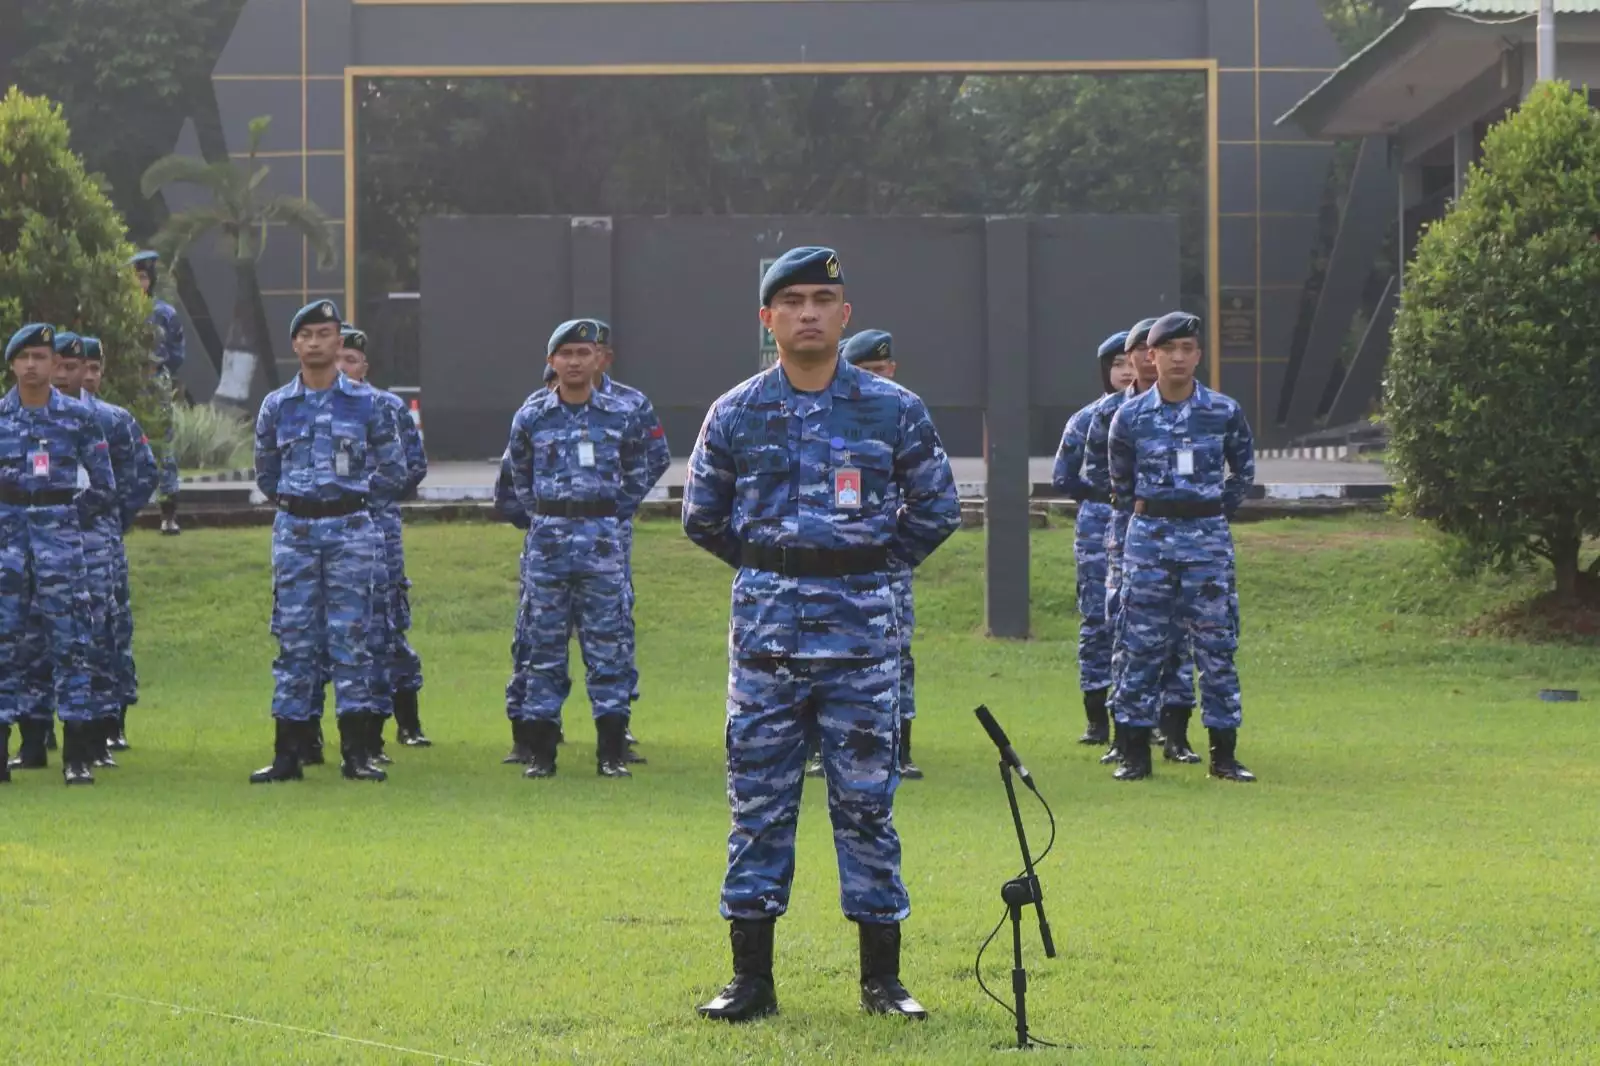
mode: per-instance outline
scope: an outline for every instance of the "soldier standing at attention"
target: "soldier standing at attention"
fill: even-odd
[[[721,396],[709,410],[690,458],[682,521],[689,538],[734,568],[726,734],[731,828],[720,912],[730,923],[734,979],[699,1011],[703,1017],[741,1022],[777,1011],[772,961],[775,922],[788,908],[808,735],[820,732],[845,916],[859,926],[862,1006],[869,1011],[923,1019],[927,1012],[900,983],[900,924],[911,912],[892,815],[898,776],[900,645],[893,577],[920,564],[960,526],[959,504],[950,464],[923,403],[913,393],[840,360],[837,345],[850,316],[839,259],[831,249],[805,246],[779,256],[762,278],[760,319],[778,343],[779,363]]]
[[[916,717],[915,691],[915,664],[911,649],[914,632],[914,602],[911,570],[907,569],[894,576],[893,587],[899,620],[900,640],[900,705],[901,736],[899,750],[899,774],[904,779],[923,779],[924,773],[912,759],[912,724]],[[859,369],[891,380],[895,379],[897,368],[891,333],[879,330],[865,330],[843,341],[840,352],[843,359]],[[819,776],[822,772],[819,751],[817,760]]]
[[[162,517],[161,532],[170,536],[182,533],[176,518],[180,484],[177,462],[173,447],[174,434],[172,424],[174,403],[175,375],[186,359],[185,336],[180,316],[172,305],[156,297],[155,293],[160,255],[148,250],[137,253],[130,261],[137,273],[142,290],[154,301],[152,311],[147,321],[155,333],[155,347],[150,356],[152,376],[156,379],[167,428],[158,456],[160,463],[160,478],[158,497]]]
[[[52,388],[55,330],[49,324],[27,324],[11,336],[5,350],[6,363],[18,382],[0,401],[0,757],[8,752],[10,727],[20,714],[29,621],[35,615],[42,617],[57,711],[63,723],[63,773],[67,785],[93,784],[90,732],[94,718],[86,656],[89,637],[89,608],[81,578],[84,561],[78,502],[80,470],[88,475],[83,504],[91,511],[115,505],[116,487],[106,442],[90,410]],[[38,764],[43,765],[43,732],[37,734]],[[0,769],[0,781],[9,780],[9,769]]]
[[[114,547],[117,572],[114,593],[114,629],[116,644],[120,710],[115,734],[108,741],[110,751],[128,751],[126,725],[128,708],[138,702],[138,679],[133,651],[134,621],[132,613],[128,563],[123,539],[139,513],[152,497],[158,484],[158,465],[147,436],[131,412],[99,399],[105,358],[102,343],[97,337],[82,337],[85,364],[82,385],[83,392],[93,398],[96,409],[109,411],[116,420],[126,424],[127,435],[134,443],[132,468],[126,473],[113,462],[120,499],[118,534]]]
[[[629,671],[626,643],[625,527],[645,495],[646,453],[635,432],[635,410],[617,394],[594,389],[599,360],[595,322],[572,319],[558,326],[547,343],[547,361],[558,373],[554,387],[535,393],[514,416],[507,451],[517,504],[530,518],[523,559],[523,601],[518,620],[523,629],[512,644],[519,657],[512,675],[521,674],[525,689],[513,736],[529,751],[528,779],[554,776],[562,705],[570,683],[566,675],[570,627],[575,621],[597,736],[597,774],[612,778],[631,777],[626,760]]]
[[[1118,780],[1138,780],[1151,774],[1150,733],[1157,722],[1163,669],[1189,638],[1200,675],[1203,715],[1210,736],[1210,775],[1245,783],[1256,779],[1236,758],[1237,731],[1241,720],[1241,701],[1234,661],[1238,632],[1233,547],[1228,521],[1247,496],[1254,477],[1253,441],[1249,424],[1236,401],[1199,383],[1194,376],[1202,356],[1200,319],[1179,311],[1159,319],[1147,337],[1159,374],[1157,386],[1124,403],[1111,422],[1109,438],[1110,477],[1116,499],[1134,501],[1124,551],[1122,635],[1128,658],[1113,699],[1117,721],[1126,734]]]
[[[1121,392],[1134,382],[1135,375],[1126,351],[1128,330],[1108,337],[1096,351],[1103,395],[1071,416],[1066,424],[1053,468],[1053,488],[1078,501],[1074,544],[1078,607],[1081,617],[1078,662],[1087,728],[1078,743],[1088,745],[1107,745],[1110,740],[1110,724],[1107,706],[1111,687],[1112,633],[1106,610],[1107,558],[1106,542],[1112,514],[1109,488],[1090,486],[1082,476],[1089,429],[1096,409],[1106,396]]]
[[[278,506],[273,528],[274,628],[281,650],[274,664],[275,755],[272,764],[251,775],[252,784],[301,779],[301,750],[312,746],[312,693],[327,663],[333,678],[341,740],[342,772],[347,779],[382,781],[387,775],[370,761],[382,717],[372,684],[373,666],[369,635],[374,612],[373,575],[379,560],[370,509],[400,497],[409,477],[395,425],[371,389],[342,375],[337,366],[342,321],[335,303],[323,299],[301,309],[290,322],[291,343],[302,367],[295,380],[265,397],[256,424],[255,464],[258,488]]]

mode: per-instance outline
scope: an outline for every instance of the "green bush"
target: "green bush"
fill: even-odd
[[[185,406],[181,404],[175,408],[173,417],[174,451],[180,469],[240,469],[249,467],[253,460],[253,428],[243,417],[223,408],[206,405]]]
[[[68,146],[69,130],[57,105],[43,98],[27,96],[13,86],[0,102],[0,327],[6,336],[26,322],[40,321],[101,338],[106,356],[104,396],[133,410],[151,439],[158,439],[166,427],[147,369],[153,338],[147,319],[151,309],[126,261],[135,251],[127,240],[123,220]]]
[[[1586,95],[1555,83],[1538,87],[1521,109],[1491,130],[1461,198],[1424,236],[1407,274],[1386,381],[1385,411],[1391,431],[1390,452],[1403,506],[1460,539],[1465,556],[1501,566],[1538,556],[1553,563],[1557,596],[1569,600],[1594,589],[1600,560],[1583,572],[1580,555],[1585,537],[1600,534],[1600,115],[1588,108]]]

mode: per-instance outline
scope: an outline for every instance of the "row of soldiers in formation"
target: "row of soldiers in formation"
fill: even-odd
[[[1209,731],[1210,776],[1242,783],[1256,780],[1236,757],[1241,700],[1234,660],[1238,630],[1238,605],[1229,519],[1244,501],[1255,478],[1252,433],[1238,403],[1198,382],[1201,323],[1195,316],[1177,313],[1143,321],[1104,340],[1096,354],[1105,395],[1073,414],[1065,427],[1053,468],[1053,487],[1078,501],[1074,544],[1080,629],[1077,659],[1087,725],[1080,744],[1109,747],[1101,763],[1116,764],[1115,779],[1134,782],[1152,774],[1152,743],[1161,744],[1165,760],[1187,765],[1202,762],[1187,739],[1198,673],[1203,722]]]
[[[93,784],[95,768],[116,767],[115,752],[127,751],[126,712],[139,698],[124,536],[152,495],[160,502],[163,533],[177,534],[178,468],[172,445],[172,376],[185,360],[182,322],[172,305],[153,297],[148,319],[153,347],[141,359],[166,416],[167,431],[153,444],[130,412],[99,397],[107,353],[99,338],[39,322],[22,326],[7,342],[6,363],[17,382],[0,402],[0,601],[0,783],[15,770],[45,769],[56,743],[55,718],[63,722],[62,771],[68,785]],[[147,297],[156,288],[159,254],[144,250],[128,261]],[[13,725],[20,734],[17,755],[9,753]]]

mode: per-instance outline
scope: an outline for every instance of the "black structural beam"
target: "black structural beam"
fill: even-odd
[[[991,636],[1024,640],[1030,634],[1029,477],[1030,334],[1029,321],[1030,222],[1020,218],[990,218],[986,224],[985,322],[987,328],[985,410],[986,505],[986,626]]]
[[[1342,425],[1365,417],[1373,399],[1378,394],[1389,351],[1390,336],[1399,302],[1398,280],[1391,277],[1352,364],[1330,409],[1329,425]]]

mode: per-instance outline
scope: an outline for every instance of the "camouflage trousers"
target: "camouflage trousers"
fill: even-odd
[[[378,540],[367,512],[334,518],[299,519],[280,511],[274,521],[272,555],[274,587],[273,633],[279,638],[280,652],[273,665],[274,682],[273,716],[291,721],[314,718],[314,697],[326,673],[333,680],[338,714],[383,711],[375,681],[371,638],[376,612],[382,625],[381,607],[375,612],[374,576],[378,561]]]
[[[159,477],[156,496],[159,503],[177,499],[180,489],[180,476],[175,450],[174,410],[176,406],[175,395],[176,387],[167,371],[161,369],[156,376],[158,402],[167,426],[160,440],[151,442],[153,451],[158,462]]]
[[[553,551],[548,531],[536,525],[530,532],[522,567],[522,593],[513,645],[513,676],[507,687],[508,713],[512,718],[560,720],[562,706],[571,688],[568,666],[569,639],[575,629],[586,671],[586,686],[594,717],[629,713],[630,662],[628,640],[630,600],[626,570],[612,540],[604,541],[613,552],[580,550],[584,531],[578,532],[569,551]]]
[[[130,571],[124,542],[119,535],[115,545],[116,580],[112,591],[113,607],[113,623],[117,652],[117,672],[121,704],[125,707],[137,704],[139,695],[139,684],[133,648],[134,632],[134,620],[131,604]]]
[[[86,721],[94,717],[88,662],[90,626],[89,597],[82,578],[85,569],[81,534],[76,514],[68,507],[28,508],[0,505],[0,723],[9,724],[40,711],[28,690],[29,669],[35,660],[49,661],[51,681],[45,686],[62,721]],[[38,649],[29,642],[29,628],[35,616],[40,619],[43,647]]]
[[[1121,626],[1122,622],[1125,561],[1124,547],[1130,516],[1125,512],[1114,512],[1107,530],[1107,572],[1105,601],[1107,628],[1111,643],[1111,665],[1109,685],[1115,693],[1127,665],[1128,653]],[[1161,706],[1192,710],[1195,704],[1195,665],[1191,642],[1184,635],[1161,670]]]
[[[123,650],[117,596],[119,584],[125,580],[126,559],[123,553],[118,519],[108,517],[90,517],[81,535],[85,567],[79,577],[87,606],[88,638],[85,649],[85,667],[89,677],[91,718],[116,717],[124,707]],[[24,679],[21,717],[52,720],[56,709],[53,660],[48,653],[48,626],[44,615],[36,608],[30,621],[27,639],[27,672]]]
[[[721,914],[730,919],[776,918],[787,910],[795,867],[795,843],[808,738],[819,737],[840,878],[841,907],[847,919],[879,923],[904,920],[911,909],[901,873],[901,845],[893,823],[893,801],[898,784],[900,668],[895,658],[878,660],[786,659],[733,659],[730,664],[726,733],[729,798],[732,816],[727,869],[721,893]]]
[[[1079,506],[1075,523],[1074,552],[1076,568],[1077,604],[1081,618],[1078,649],[1079,678],[1081,691],[1088,692],[1111,688],[1113,643],[1112,622],[1107,608],[1108,568],[1107,540],[1111,518],[1111,508],[1107,503],[1085,502]]]
[[[397,506],[377,512],[376,523],[382,535],[383,558],[386,572],[386,602],[389,608],[388,637],[385,653],[392,690],[399,692],[418,692],[423,686],[422,665],[418,654],[409,642],[407,635],[412,625],[409,591],[412,585],[406,574],[401,515]]]
[[[1237,647],[1238,611],[1231,537],[1225,519],[1179,520],[1138,518],[1129,528],[1124,558],[1123,610],[1117,637],[1126,650],[1126,665],[1113,697],[1117,722],[1138,726],[1156,726],[1171,663],[1188,651],[1198,669],[1203,721],[1207,728],[1237,729],[1242,719],[1241,696],[1234,660]]]
[[[912,576],[908,573],[892,579],[900,635],[899,652],[899,716],[902,721],[910,721],[916,718],[915,693],[915,663],[911,651],[915,621]]]

